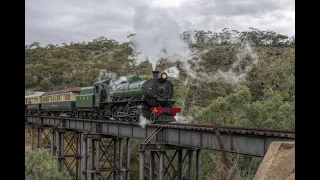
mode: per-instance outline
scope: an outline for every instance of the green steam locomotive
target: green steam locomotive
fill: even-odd
[[[153,78],[149,80],[144,80],[139,76],[124,77],[117,79],[109,78],[95,83],[91,86],[85,87],[78,87],[66,88],[61,90],[48,92],[38,92],[32,95],[25,96],[25,104],[26,114],[52,116],[58,116],[64,114],[71,117],[99,119],[137,122],[141,116],[153,122],[166,122],[175,121],[174,118],[177,114],[181,112],[181,108],[174,107],[175,102],[172,98],[174,91],[174,85],[169,81],[166,73],[161,73],[158,71],[152,71]]]

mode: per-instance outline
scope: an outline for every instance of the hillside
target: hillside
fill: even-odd
[[[250,31],[240,32],[233,30],[225,29],[221,32],[215,33],[202,31],[190,32],[184,32],[181,36],[188,45],[192,55],[188,62],[184,58],[174,62],[162,58],[155,69],[162,71],[174,66],[180,71],[178,79],[171,78],[175,86],[175,97],[178,106],[183,108],[183,116],[193,119],[190,123],[200,123],[204,124],[219,123],[225,125],[288,129],[294,129],[295,120],[294,116],[295,100],[295,39],[270,31],[261,31],[251,27]],[[151,77],[152,65],[147,61],[137,64],[134,58],[136,54],[133,49],[134,45],[130,42],[121,43],[101,37],[88,42],[84,42],[56,45],[51,44],[43,46],[36,42],[25,47],[25,82],[26,94],[35,91],[46,91],[60,89],[67,85],[74,86],[87,86],[111,73],[121,76],[136,74]],[[232,155],[233,162],[236,168],[233,174],[234,179],[252,179],[261,160],[260,158],[245,157]],[[219,153],[203,151],[202,162],[211,164],[202,168],[202,173],[208,177],[215,177],[219,175],[220,163]]]

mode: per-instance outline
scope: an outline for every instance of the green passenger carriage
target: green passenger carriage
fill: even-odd
[[[75,108],[76,97],[79,93],[80,88],[78,87],[74,87],[72,88],[68,88],[60,90],[48,92],[44,93],[41,97],[42,101],[42,106],[43,114],[52,115],[50,114],[59,115],[63,113],[71,114]]]
[[[35,92],[34,94],[25,96],[25,107],[28,112],[28,114],[32,114],[39,113],[41,108],[41,95],[45,93],[46,92]]]

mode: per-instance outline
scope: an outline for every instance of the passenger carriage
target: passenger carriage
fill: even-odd
[[[42,106],[43,114],[51,115],[52,114],[57,116],[61,114],[61,113],[65,113],[68,115],[72,113],[70,112],[73,112],[75,108],[76,97],[79,93],[80,89],[80,87],[70,87],[72,88],[67,88],[60,90],[48,92],[44,93],[41,98],[42,100]]]
[[[25,96],[25,103],[26,113],[29,114],[36,114],[40,113],[41,107],[41,95],[45,93],[43,92],[35,92],[34,94]]]

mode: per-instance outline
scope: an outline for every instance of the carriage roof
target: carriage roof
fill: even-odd
[[[29,98],[38,97],[42,96],[45,92],[34,92],[34,94],[24,96],[26,97],[24,98]]]
[[[68,88],[54,91],[44,93],[42,96],[55,94],[59,94],[71,92],[79,92],[80,91],[80,87],[70,87],[72,88]]]

